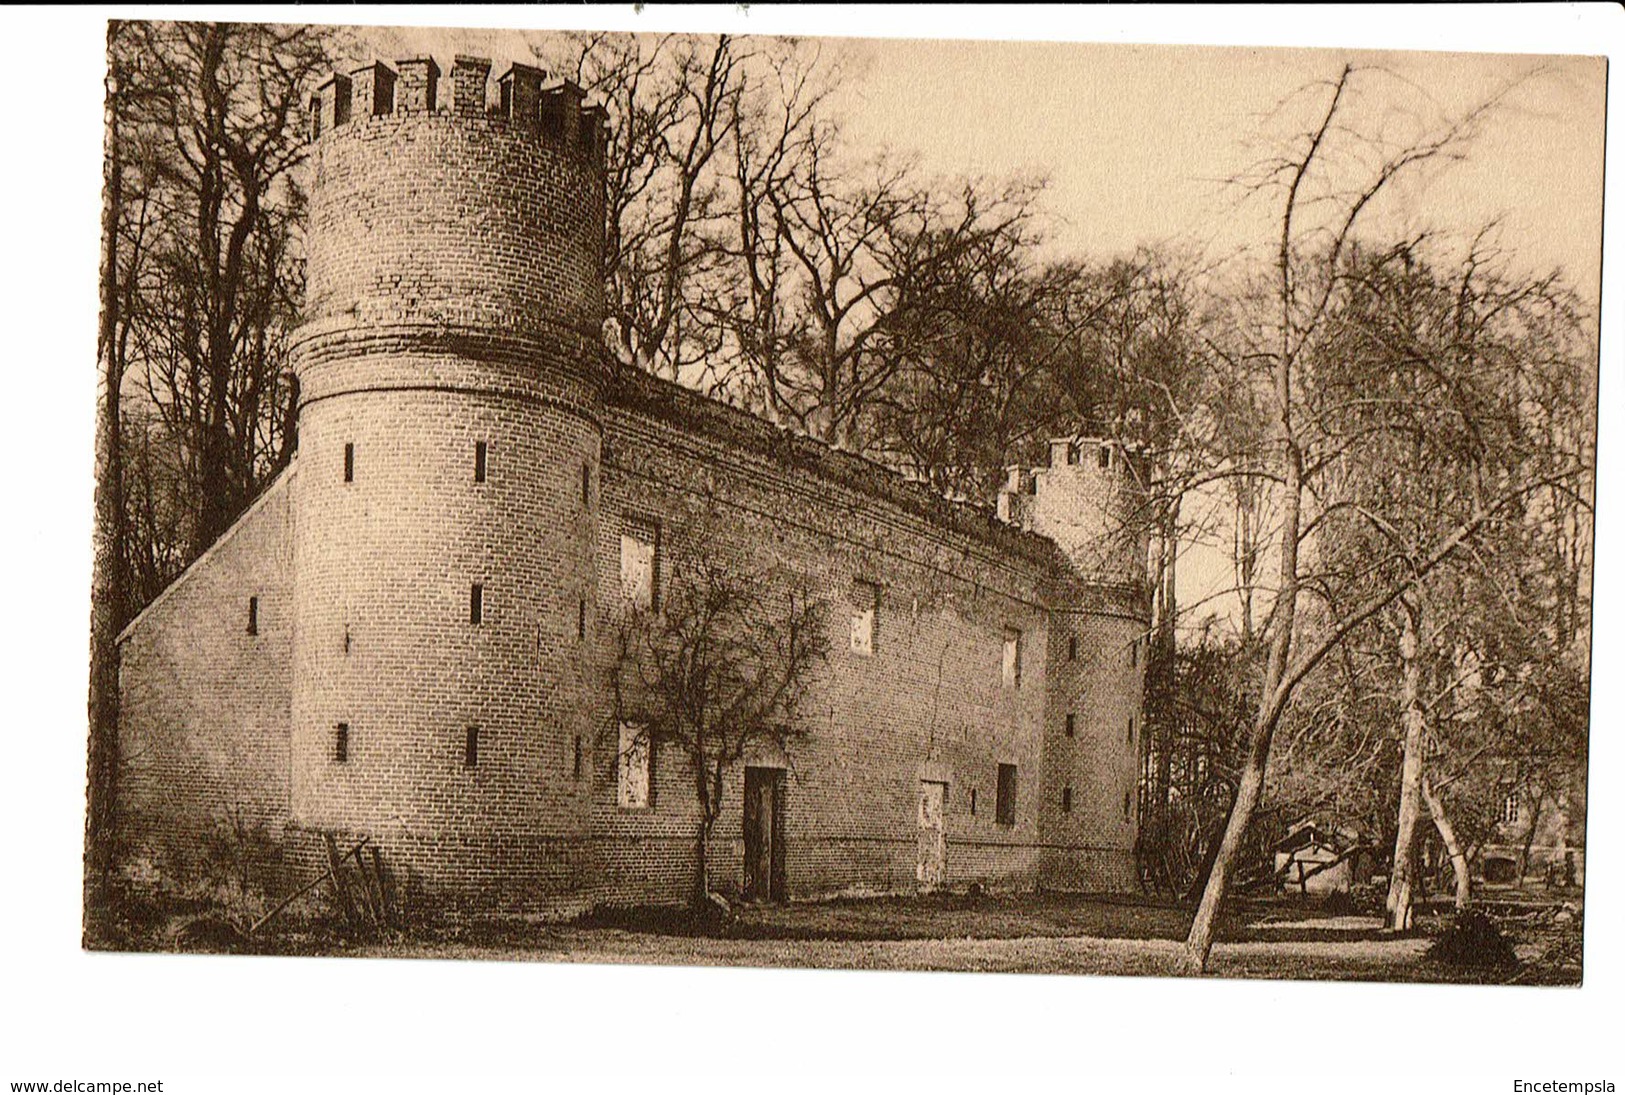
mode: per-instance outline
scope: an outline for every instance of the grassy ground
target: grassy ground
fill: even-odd
[[[1170,904],[1146,900],[1062,895],[944,896],[891,898],[743,908],[728,925],[702,924],[678,910],[635,910],[600,914],[573,925],[483,924],[443,930],[434,937],[362,944],[337,951],[360,956],[761,967],[1029,972],[1110,975],[1168,975],[1178,973],[1190,913]],[[1417,932],[1400,935],[1384,931],[1377,917],[1337,915],[1314,904],[1290,901],[1238,902],[1223,920],[1208,972],[1219,977],[1499,983],[1518,976],[1548,983],[1578,983],[1580,969],[1542,968],[1538,961],[1550,941],[1533,932],[1513,936],[1526,963],[1521,971],[1465,969],[1428,960],[1426,953],[1444,922],[1443,916],[1424,916]]]
[[[1110,975],[1166,975],[1179,973],[1190,912],[1171,903],[1139,898],[1048,894],[940,895],[741,907],[727,923],[701,920],[678,908],[604,911],[568,925],[508,921],[444,924],[386,938],[356,939],[319,920],[292,924],[245,944],[223,924],[189,910],[152,922],[149,936],[105,941],[109,950],[181,950],[623,964],[1031,972]],[[1502,903],[1496,922],[1515,944],[1521,964],[1517,969],[1468,969],[1431,960],[1426,952],[1450,920],[1444,912],[1424,912],[1415,932],[1398,935],[1383,930],[1380,919],[1293,898],[1235,902],[1223,917],[1208,972],[1223,977],[1396,981],[1579,983],[1579,920],[1554,907]]]

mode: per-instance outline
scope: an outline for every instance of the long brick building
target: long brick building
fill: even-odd
[[[693,777],[678,759],[627,743],[605,684],[609,624],[631,599],[654,603],[675,562],[694,552],[802,576],[827,598],[832,647],[804,709],[807,732],[786,748],[762,746],[733,772],[708,858],[721,890],[774,899],[968,885],[1108,890],[1132,887],[1146,606],[1136,458],[1113,445],[1074,437],[1053,441],[1047,467],[1012,469],[996,514],[946,501],[888,471],[612,361],[603,348],[604,119],[577,88],[516,64],[489,87],[490,63],[460,56],[448,75],[425,57],[331,78],[313,101],[306,316],[293,352],[300,394],[297,456],[245,514],[122,634],[120,827],[128,860],[180,871],[225,827],[264,835],[267,863],[284,885],[329,834],[367,836],[405,889],[427,904],[559,914],[597,904],[682,900],[695,870]]]

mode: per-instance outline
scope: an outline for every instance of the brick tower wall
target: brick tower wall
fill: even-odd
[[[291,811],[300,827],[369,835],[410,890],[464,907],[525,907],[535,895],[567,893],[582,886],[586,802],[569,776],[572,740],[585,730],[589,701],[576,631],[579,602],[593,599],[602,381],[602,136],[596,112],[582,112],[577,90],[543,87],[540,71],[517,66],[498,81],[498,110],[488,110],[488,63],[459,57],[448,86],[429,60],[370,67],[324,84],[313,106],[307,321],[296,338],[295,365],[300,382],[299,480],[294,492],[295,637],[292,662]]]

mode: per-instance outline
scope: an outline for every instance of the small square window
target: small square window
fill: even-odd
[[[1016,817],[1016,788],[1017,770],[1015,765],[1007,764],[999,764],[997,770],[997,785],[995,818],[997,823],[1003,825],[1014,825]]]
[[[1076,718],[1075,713],[1068,712],[1065,717],[1065,735],[1070,738],[1075,737],[1076,723]]]
[[[1003,638],[1002,679],[1005,687],[1019,687],[1021,678],[1021,632],[1014,629],[1006,629]]]
[[[1073,789],[1069,786],[1065,786],[1062,791],[1061,808],[1063,812],[1068,813],[1072,812],[1072,803]]]
[[[487,442],[482,440],[475,443],[474,480],[477,484],[486,482],[487,472]]]
[[[854,653],[865,656],[874,654],[877,625],[878,608],[880,601],[880,587],[873,583],[860,581],[854,583],[852,599],[854,607],[851,623],[851,648]]]
[[[344,482],[349,483],[354,482],[355,460],[355,443],[346,443],[344,447],[344,457],[343,470]]]
[[[338,723],[335,728],[333,752],[333,761],[340,763],[345,763],[349,760],[350,730],[349,723]]]
[[[1076,636],[1070,636],[1068,642],[1068,661],[1076,661],[1078,656],[1078,641]]]
[[[618,775],[617,803],[624,808],[647,808],[651,803],[651,785],[652,751],[649,735],[643,727],[632,723],[621,723],[619,730],[619,746],[617,759]]]
[[[1066,448],[1066,463],[1069,465],[1077,465],[1080,461],[1080,447],[1074,443],[1069,443]]]
[[[247,623],[246,630],[249,635],[259,635],[259,604],[257,596],[249,596],[248,603]]]
[[[479,738],[480,732],[478,727],[468,727],[465,734],[464,767],[471,769],[477,767],[479,754]]]

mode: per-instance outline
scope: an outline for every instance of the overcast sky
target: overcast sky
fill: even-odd
[[[1600,258],[1605,65],[1601,58],[1479,54],[1058,43],[827,38],[820,44],[841,59],[846,76],[833,102],[852,148],[913,154],[930,174],[1042,175],[1050,181],[1043,205],[1051,220],[1050,255],[1101,257],[1157,242],[1195,244],[1214,257],[1270,239],[1269,209],[1263,202],[1236,204],[1237,192],[1221,184],[1268,151],[1271,141],[1302,130],[1326,93],[1293,94],[1316,80],[1334,79],[1345,61],[1378,69],[1357,82],[1348,117],[1362,132],[1404,143],[1514,86],[1484,123],[1465,161],[1429,170],[1374,213],[1370,228],[1402,230],[1426,227],[1469,234],[1494,218],[1502,223],[1500,242],[1533,270],[1562,265],[1574,285],[1594,301]],[[498,64],[530,58],[525,36],[516,31],[389,29],[368,32],[382,58],[430,51],[448,63],[456,51],[490,55]]]

